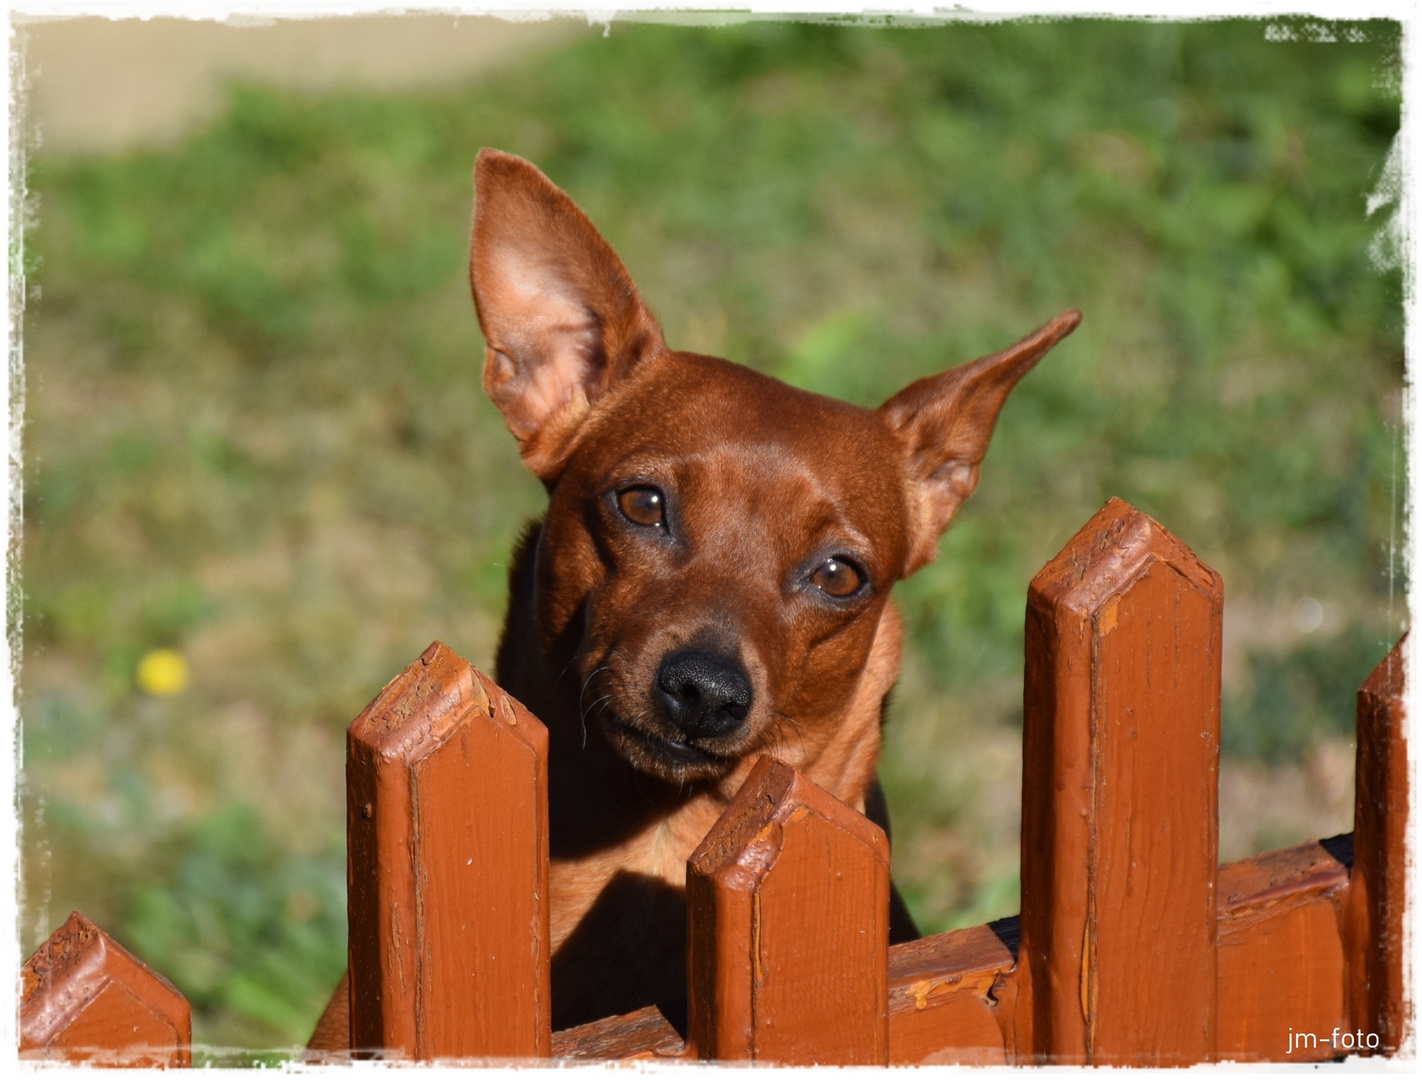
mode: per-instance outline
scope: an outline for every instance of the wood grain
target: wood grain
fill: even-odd
[[[655,1006],[649,1006],[629,1014],[604,1019],[555,1032],[551,1038],[554,1058],[583,1061],[649,1060],[672,1060],[689,1056],[690,1050],[688,1044],[663,1012]]]
[[[547,1056],[550,1050],[548,937],[547,731],[539,721],[445,646],[437,642],[388,686],[349,728],[347,770],[351,1025],[356,1050],[421,1060]]]
[[[932,1064],[1001,1065],[1010,1063],[1000,1019],[1002,998],[1014,966],[1019,921],[1014,917],[992,924],[954,931],[891,947],[889,953],[890,1063],[895,1064]]]
[[[1362,684],[1357,696],[1357,749],[1356,753],[1353,887],[1349,905],[1350,1029],[1378,1036],[1380,1052],[1392,1053],[1405,1043],[1412,1015],[1404,972],[1408,964],[1403,925],[1406,906],[1409,771],[1405,724],[1405,651],[1406,635]]]
[[[788,1064],[884,1064],[888,1062],[887,979],[889,877],[887,841],[879,828],[783,764],[762,757],[720,819],[688,861],[689,955],[688,1036],[701,1060],[750,1060]]]
[[[1011,1035],[1021,1060],[1060,1063],[1181,1065],[1209,1059],[1213,1055],[1216,1002],[1214,879],[1216,870],[1221,584],[1219,577],[1149,517],[1113,498],[1032,581],[1028,604],[1024,725],[1021,999]]]
[[[20,1052],[23,1059],[143,1067],[185,1067],[191,1064],[191,1025],[189,1004],[174,987],[76,911],[23,965],[20,1013]]]
[[[1222,1061],[1321,1061],[1341,1055],[1332,1045],[1332,1031],[1344,1023],[1344,962],[1339,915],[1348,886],[1349,837],[1340,837],[1322,843],[1315,841],[1223,866],[1218,875],[1219,912],[1218,953],[1219,1001],[1216,1056]]]

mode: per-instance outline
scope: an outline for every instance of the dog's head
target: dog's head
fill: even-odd
[[[572,202],[530,163],[487,149],[479,155],[469,275],[487,348],[483,385],[517,439],[524,461],[550,491],[536,562],[537,620],[548,672],[566,677],[584,716],[596,719],[609,743],[639,770],[674,782],[722,777],[753,752],[771,752],[807,772],[828,757],[839,772],[872,770],[881,704],[898,666],[898,628],[887,600],[892,585],[933,558],[939,536],[973,488],[998,412],[1015,382],[1080,320],[1072,311],[1006,351],[914,383],[874,411],[805,392],[725,360],[670,350],[621,261]]]

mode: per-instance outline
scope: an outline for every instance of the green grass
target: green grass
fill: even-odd
[[[725,355],[820,391],[875,405],[908,381],[1003,346],[1069,306],[1086,319],[1007,403],[976,493],[931,566],[898,590],[911,641],[883,764],[899,846],[918,858],[895,871],[927,928],[984,920],[1015,909],[1014,764],[1026,582],[1111,494],[1128,499],[1188,543],[1227,581],[1225,750],[1283,763],[1351,730],[1351,693],[1403,626],[1400,500],[1401,275],[1373,267],[1367,252],[1387,213],[1364,215],[1401,109],[1385,78],[1398,53],[1396,26],[1358,23],[1336,44],[1266,43],[1262,23],[1163,24],[1079,21],[891,30],[767,23],[718,28],[624,25],[490,80],[436,94],[303,96],[238,86],[221,120],[168,151],[29,162],[38,220],[27,239],[25,490],[21,690],[26,952],[77,906],[176,981],[194,1003],[200,1041],[271,1048],[304,1039],[344,962],[342,729],[385,682],[436,637],[488,667],[502,616],[508,549],[543,497],[478,385],[482,348],[464,277],[473,155],[486,144],[529,156],[576,199],[623,256],[674,346]],[[158,646],[188,658],[193,683],[176,697],[145,697],[133,682],[138,658]],[[1289,618],[1301,596],[1322,604],[1324,623],[1302,634]]]

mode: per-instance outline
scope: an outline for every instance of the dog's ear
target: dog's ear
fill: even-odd
[[[1082,316],[1075,310],[1062,314],[1012,347],[935,376],[919,379],[891,398],[878,410],[902,441],[907,457],[911,512],[914,516],[905,577],[934,559],[938,538],[976,486],[979,468],[1000,411],[1012,387],[1057,343],[1077,326]]]
[[[658,324],[642,302],[625,267],[581,211],[535,167],[523,159],[486,148],[479,153],[474,174],[476,201],[470,253],[470,282],[487,349],[482,383],[519,443],[524,461],[539,478],[551,481],[562,468],[590,405],[643,357],[664,347]]]

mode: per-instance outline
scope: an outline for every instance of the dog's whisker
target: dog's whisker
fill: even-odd
[[[579,695],[579,708],[582,743],[582,749],[586,750],[587,742],[587,716],[590,709],[583,706],[583,699],[588,687],[596,676],[600,673],[610,671],[610,665],[603,664],[595,667],[588,675],[582,685]],[[594,708],[599,704],[611,699],[613,695],[610,691],[609,693],[592,704],[590,708]]]
[[[614,700],[617,696],[616,694],[608,693],[596,699],[590,703],[582,711],[582,715],[584,719],[600,706]]]
[[[587,740],[587,717],[594,710],[608,702],[615,701],[618,695],[614,692],[610,691],[590,703],[585,708],[580,705],[580,720],[582,732],[582,748],[586,750]]]
[[[568,662],[559,673],[554,683],[561,683],[579,658],[576,654],[570,658]]]
[[[792,716],[786,713],[775,710],[771,714],[787,721],[792,725],[800,744],[801,752],[801,756],[808,756],[808,748],[805,743],[803,725]],[[788,750],[788,742],[786,746]]]
[[[609,669],[607,665],[599,665],[591,670],[583,682],[579,697],[581,702],[582,698],[593,679],[600,673]]]

